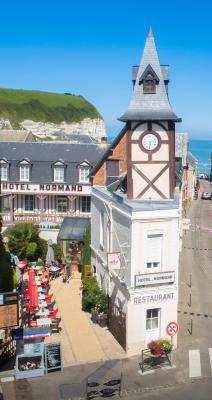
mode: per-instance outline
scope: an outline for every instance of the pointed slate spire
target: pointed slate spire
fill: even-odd
[[[173,113],[168,97],[165,86],[162,72],[157,52],[151,27],[150,27],[148,35],[146,41],[143,53],[137,75],[136,81],[132,98],[128,109],[124,115],[119,119],[124,122],[131,121],[156,120],[165,120],[180,121],[180,119]],[[143,86],[141,83],[141,79],[146,69],[150,66],[160,81],[156,84],[156,93],[152,94],[143,94]]]

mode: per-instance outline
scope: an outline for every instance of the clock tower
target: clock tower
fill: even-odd
[[[158,56],[152,32],[150,28],[139,67],[134,67],[134,89],[132,98],[128,110],[119,120],[126,122],[127,136],[127,194],[129,199],[151,199],[155,200],[170,199],[174,197],[175,179],[175,122],[182,121],[173,113],[168,97],[168,66],[161,66],[159,62]]]

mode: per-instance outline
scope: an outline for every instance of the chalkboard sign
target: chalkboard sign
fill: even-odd
[[[61,343],[59,342],[51,342],[53,343],[49,343],[45,344],[45,363],[46,373],[47,373],[52,370],[62,370],[61,349]]]

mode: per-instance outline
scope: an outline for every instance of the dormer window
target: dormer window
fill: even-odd
[[[59,161],[54,164],[54,174],[53,178],[54,182],[60,182],[60,183],[65,181],[65,166],[63,162],[61,161]]]
[[[79,165],[79,182],[82,183],[88,183],[90,182],[89,175],[91,167],[90,166],[87,162],[84,162]]]
[[[143,93],[146,94],[155,94],[156,92],[156,83],[152,75],[150,74],[148,74],[146,78],[143,81]]]
[[[7,181],[8,179],[8,174],[9,166],[7,161],[3,160],[1,160],[0,163],[0,180],[3,181]]]
[[[28,182],[30,179],[30,173],[31,165],[29,161],[25,160],[24,160],[19,163],[19,177],[20,181],[23,181]]]
[[[143,93],[146,94],[155,94],[156,92],[156,86],[159,82],[159,79],[157,75],[153,69],[149,63],[144,72],[142,74],[139,80],[139,85],[143,84]]]

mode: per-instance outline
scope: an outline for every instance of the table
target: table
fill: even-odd
[[[47,303],[45,301],[41,301],[38,306],[40,307],[38,308],[47,307]]]
[[[40,318],[38,319],[37,320],[37,326],[50,325],[52,324],[52,322],[51,318]]]
[[[49,310],[44,310],[42,311],[40,310],[36,312],[35,315],[36,316],[41,317],[45,317],[49,315],[50,314]]]

